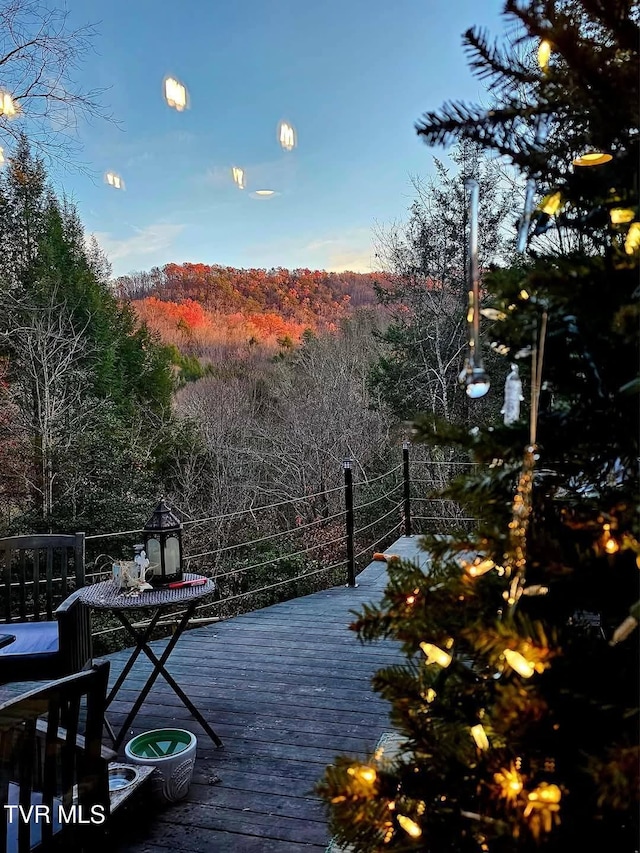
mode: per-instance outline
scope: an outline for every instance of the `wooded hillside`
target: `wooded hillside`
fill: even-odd
[[[113,285],[120,298],[130,300],[140,318],[160,334],[165,342],[202,351],[222,341],[246,344],[253,343],[298,342],[306,329],[334,328],[337,321],[352,313],[353,309],[376,305],[374,284],[387,284],[389,277],[382,274],[334,273],[304,269],[240,269],[215,265],[183,263],[174,264],[118,278]]]

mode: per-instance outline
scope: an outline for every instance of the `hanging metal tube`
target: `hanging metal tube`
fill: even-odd
[[[479,356],[479,278],[478,255],[478,221],[479,199],[479,186],[477,181],[469,178],[464,184],[469,193],[469,205],[468,274],[469,300],[470,337],[469,342],[471,349],[470,355],[472,361],[477,363]]]
[[[530,177],[527,181],[523,213],[520,222],[518,232],[516,249],[518,253],[524,253],[527,246],[529,230],[533,208],[534,197],[536,186],[536,182],[534,178]],[[542,116],[538,116],[534,141],[534,149],[536,150],[540,148],[546,140],[548,127],[548,117]]]
[[[468,282],[468,304],[467,319],[469,326],[469,352],[464,369],[459,380],[466,385],[467,395],[472,398],[477,398],[486,394],[490,386],[490,381],[483,367],[480,349],[480,305],[478,249],[479,184],[475,179],[468,179],[465,183],[465,187],[469,192],[468,215],[469,226],[467,270]]]

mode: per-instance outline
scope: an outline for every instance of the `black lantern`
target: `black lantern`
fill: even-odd
[[[172,511],[162,498],[144,527],[144,541],[146,553],[152,575],[149,580],[152,585],[159,586],[182,580],[182,523]]]

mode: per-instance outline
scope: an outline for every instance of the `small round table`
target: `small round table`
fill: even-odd
[[[85,605],[93,609],[107,611],[115,615],[135,642],[135,648],[106,698],[106,708],[112,703],[127,677],[140,653],[144,652],[153,664],[152,671],[121,728],[116,736],[109,723],[105,721],[116,750],[121,744],[157,678],[161,675],[218,747],[222,747],[222,742],[189,698],[166,669],[165,664],[192,616],[199,601],[215,592],[216,584],[208,578],[205,583],[195,586],[186,586],[175,589],[159,588],[143,591],[136,595],[121,590],[110,580],[83,587],[78,592],[79,597]],[[158,658],[149,646],[150,637],[162,612],[187,605],[185,611],[161,656]],[[144,630],[135,628],[129,617],[132,611],[153,610],[152,617]],[[200,575],[185,573],[182,580],[204,580]]]

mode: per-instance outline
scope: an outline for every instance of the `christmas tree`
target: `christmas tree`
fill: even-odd
[[[432,555],[428,572],[407,563],[392,562],[383,601],[364,607],[351,626],[363,641],[394,638],[407,659],[376,674],[373,688],[391,703],[390,717],[402,743],[395,757],[378,752],[365,762],[341,756],[328,768],[318,788],[328,807],[331,829],[347,850],[493,851],[535,851],[604,850],[625,853],[638,849],[638,650],[640,539],[638,528],[638,311],[640,240],[638,197],[638,7],[629,0],[508,0],[504,14],[521,28],[518,42],[502,49],[473,29],[464,34],[473,69],[490,83],[497,102],[488,110],[455,102],[425,115],[417,130],[428,144],[443,145],[466,138],[511,160],[527,182],[527,201],[513,241],[521,252],[511,269],[480,270],[482,301],[471,299],[470,321],[482,319],[482,338],[471,333],[470,367],[482,370],[481,339],[504,356],[504,373],[492,377],[494,390],[516,364],[524,391],[520,414],[512,399],[502,422],[473,428],[420,417],[414,424],[415,440],[467,449],[476,473],[454,480],[445,491],[477,519],[476,529],[447,537],[423,536],[422,546]]]

